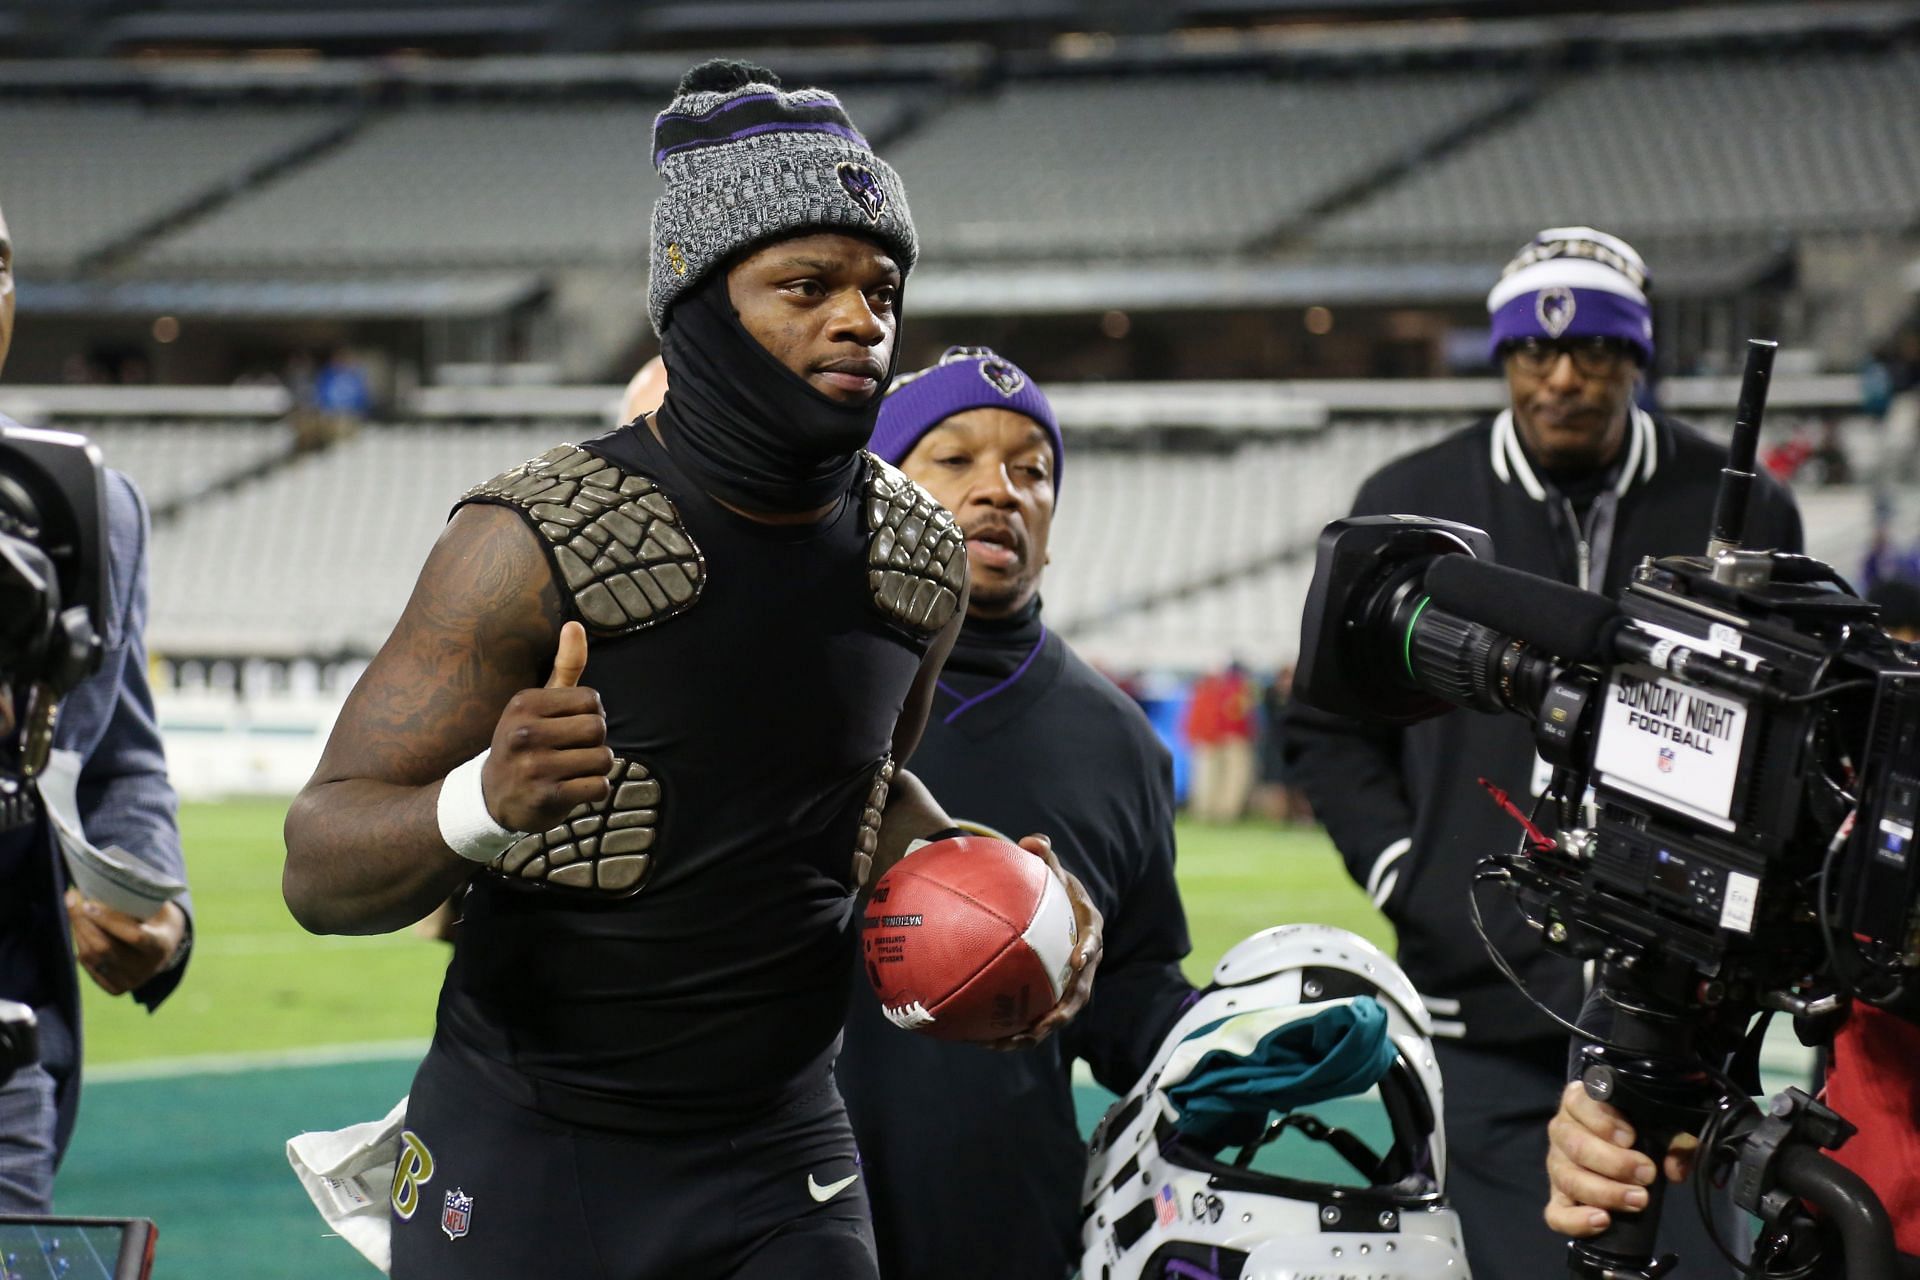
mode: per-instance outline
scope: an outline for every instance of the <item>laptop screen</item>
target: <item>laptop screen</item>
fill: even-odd
[[[0,1216],[0,1280],[148,1280],[156,1231],[148,1219],[126,1219]]]

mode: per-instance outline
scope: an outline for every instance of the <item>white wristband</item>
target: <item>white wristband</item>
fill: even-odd
[[[437,822],[443,839],[450,849],[464,858],[481,863],[488,863],[521,839],[526,834],[501,827],[493,818],[486,805],[482,782],[483,767],[490,753],[490,748],[456,767],[443,780],[437,801]]]

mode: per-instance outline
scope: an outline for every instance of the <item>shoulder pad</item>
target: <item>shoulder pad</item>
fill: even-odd
[[[865,517],[869,536],[868,571],[875,607],[893,622],[926,635],[937,634],[953,616],[967,581],[967,552],[957,521],[930,494],[895,467],[868,452]]]
[[[684,528],[675,506],[649,477],[627,471],[575,445],[561,445],[467,491],[460,502],[485,501],[518,509],[537,532],[582,621],[594,635],[611,636],[637,631],[686,610],[698,599],[706,577],[704,557]]]

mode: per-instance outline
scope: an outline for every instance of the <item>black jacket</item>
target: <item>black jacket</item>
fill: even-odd
[[[886,1280],[964,1280],[991,1275],[1046,1280],[1068,1274],[1078,1258],[1079,1200],[1087,1153],[1075,1113],[1069,1066],[1079,1057],[1105,1087],[1124,1094],[1144,1070],[1191,991],[1179,967],[1190,946],[1174,875],[1171,758],[1136,705],[1053,634],[1042,634],[1037,611],[1009,625],[968,621],[943,672],[933,715],[909,766],[958,822],[994,829],[1010,838],[1046,832],[1064,866],[1081,878],[1104,919],[1104,955],[1089,1004],[1061,1033],[1029,1051],[997,1052],[905,1033],[884,1020],[864,975],[857,977],[837,1072],[861,1153]]]
[[[1525,803],[1533,793],[1536,759],[1529,727],[1521,718],[1459,711],[1403,729],[1367,725],[1313,710],[1293,700],[1286,737],[1289,761],[1354,878],[1384,911],[1398,931],[1400,963],[1428,1001],[1438,1033],[1494,1044],[1563,1035],[1498,973],[1471,924],[1467,903],[1471,876],[1481,857],[1514,843],[1521,831],[1476,782],[1483,775]],[[1353,514],[1415,514],[1464,522],[1490,533],[1499,563],[1616,595],[1642,557],[1703,552],[1725,449],[1682,423],[1634,410],[1626,450],[1612,479],[1581,516],[1530,464],[1507,412],[1474,425],[1384,467],[1361,485]],[[1489,935],[1537,995],[1569,1020],[1578,1014],[1583,979],[1578,966],[1545,951],[1504,889],[1484,885],[1477,892]],[[1753,490],[1745,539],[1749,546],[1799,551],[1803,543],[1799,515],[1788,492],[1763,474]]]

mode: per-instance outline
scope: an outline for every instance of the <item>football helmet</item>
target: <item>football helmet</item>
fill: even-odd
[[[1230,949],[1214,970],[1214,982],[1183,1012],[1135,1088],[1108,1111],[1093,1135],[1084,1197],[1082,1280],[1443,1280],[1468,1278],[1459,1220],[1444,1198],[1445,1153],[1441,1078],[1430,1044],[1431,1025],[1421,999],[1398,965],[1374,945],[1343,929],[1303,923],[1264,930]],[[1310,1108],[1331,1100],[1324,1074],[1315,1089],[1295,1089],[1312,1075],[1313,1064],[1293,1055],[1284,1066],[1263,1066],[1257,1049],[1293,1029],[1290,1050],[1330,1043],[1317,1029],[1366,1040],[1365,1072],[1339,1076],[1331,1087],[1378,1101],[1392,1140],[1383,1154],[1354,1133],[1321,1120]],[[1270,1145],[1289,1131],[1327,1145],[1354,1173],[1334,1182],[1289,1169]],[[1218,1121],[1223,1112],[1239,1122],[1237,1142]],[[1202,1124],[1194,1107],[1197,1092],[1213,1119]]]

